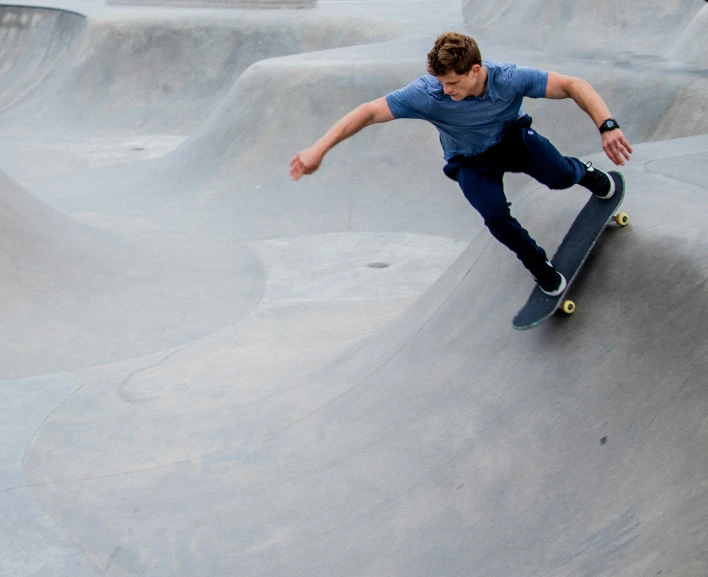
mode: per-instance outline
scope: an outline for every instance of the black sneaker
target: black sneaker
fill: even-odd
[[[611,198],[615,192],[615,183],[611,176],[603,171],[594,167],[590,161],[585,164],[585,174],[578,183],[588,189],[596,196],[604,200]]]
[[[567,282],[564,276],[554,268],[552,264],[547,259],[546,261],[547,267],[534,278],[540,289],[546,294],[550,296],[558,296],[563,293],[567,286]]]

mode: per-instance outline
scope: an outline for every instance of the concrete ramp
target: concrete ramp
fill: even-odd
[[[321,1],[311,11],[217,11],[110,7],[88,0],[67,0],[61,6],[87,17],[38,9],[2,8],[0,72],[7,81],[0,91],[0,534],[0,575],[55,577],[279,576],[704,577],[708,572],[708,384],[707,289],[708,87],[702,53],[705,3],[639,4],[540,2],[524,4],[448,1]],[[485,56],[587,77],[606,99],[636,149],[626,168],[628,228],[611,228],[602,238],[572,293],[579,311],[519,334],[509,324],[534,284],[510,252],[493,241],[454,183],[444,177],[436,132],[425,124],[403,120],[367,129],[331,152],[318,173],[295,184],[287,176],[288,160],[354,106],[385,94],[419,75],[435,35],[450,28],[478,34]],[[505,185],[515,214],[551,254],[589,194],[582,187],[552,192],[523,176],[511,175]],[[609,169],[595,128],[574,103],[542,100],[524,103],[537,129],[565,151]],[[608,16],[613,21],[601,46],[594,35]],[[534,25],[531,37],[521,35],[523,20]]]
[[[591,57],[601,54],[611,56],[621,52],[628,52],[638,56],[665,57],[705,4],[702,0],[674,0],[648,3],[641,0],[586,2],[578,2],[570,0],[535,0],[528,2],[481,0],[462,0],[462,8],[466,23],[471,29],[489,33],[496,41],[543,50],[551,50],[560,54],[567,53],[585,54]]]
[[[708,139],[669,143],[659,155],[653,146],[638,147],[634,168],[626,170],[631,192],[625,206],[633,220],[629,228],[607,231],[574,294],[580,309],[573,318],[555,318],[538,330],[518,334],[509,328],[510,317],[532,287],[525,274],[500,264],[509,255],[481,235],[438,282],[396,322],[319,369],[313,367],[331,345],[318,352],[303,347],[302,336],[313,346],[318,342],[282,307],[276,318],[258,316],[136,370],[133,363],[78,372],[75,383],[84,385],[40,428],[25,456],[25,473],[43,507],[80,542],[89,559],[120,574],[169,574],[174,563],[195,576],[243,571],[250,575],[331,574],[457,575],[472,569],[488,575],[600,575],[604,573],[700,575],[707,567],[704,549],[707,496],[703,483],[707,437],[705,379],[708,340],[695,324],[706,312],[705,190],[672,175],[697,159],[679,152],[688,148],[708,155]],[[542,235],[547,246],[556,244],[584,199],[581,191],[553,192],[528,188],[518,216],[537,229],[550,218],[559,224]],[[263,375],[250,351],[266,340],[280,352]],[[285,320],[284,334],[266,336]],[[91,439],[79,440],[82,429],[91,430]]]
[[[211,113],[243,72],[255,62],[279,56],[391,39],[401,34],[402,25],[382,19],[367,21],[349,19],[345,28],[343,18],[299,12],[270,16],[261,12],[239,12],[237,17],[219,18],[206,11],[194,18],[179,18],[163,12],[152,18],[141,18],[138,11],[121,18],[89,19],[56,11],[0,7],[0,12],[9,30],[22,32],[5,32],[8,60],[1,68],[23,76],[14,81],[16,85],[35,82],[50,74],[61,79],[41,101],[25,99],[26,105],[0,119],[4,124],[21,123],[26,130],[38,128],[43,136],[51,129],[65,133],[85,132],[160,134],[168,130],[183,135],[191,133]],[[31,59],[31,66],[19,58]]]
[[[85,19],[82,15],[65,11],[7,6],[0,6],[0,41],[2,45],[0,52],[0,112],[4,112],[13,105],[25,101],[50,83],[59,75],[65,63],[70,60],[78,49],[78,42],[85,25]]]
[[[3,356],[0,372],[3,378],[29,376],[84,366],[87,360],[94,365],[121,358],[146,355],[158,348],[178,346],[218,327],[227,319],[236,321],[250,312],[262,295],[263,279],[259,260],[243,245],[230,247],[227,256],[206,245],[187,258],[177,239],[138,243],[130,242],[116,234],[98,230],[67,217],[43,204],[0,173],[0,252],[2,296],[0,307],[4,320],[0,332]],[[205,293],[223,300],[220,310],[207,312],[202,301]],[[237,289],[232,280],[234,276],[240,279]],[[172,324],[172,329],[166,332],[164,323]]]
[[[708,6],[704,6],[702,10],[698,13],[678,39],[671,51],[669,55],[673,58],[696,64],[704,69],[708,67],[708,42],[705,41],[708,36]]]

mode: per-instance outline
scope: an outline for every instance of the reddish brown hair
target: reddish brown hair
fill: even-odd
[[[454,32],[445,32],[436,39],[433,49],[427,54],[427,71],[436,77],[440,77],[452,72],[459,74],[467,74],[475,64],[482,65],[482,59],[480,50],[475,40],[468,36]]]

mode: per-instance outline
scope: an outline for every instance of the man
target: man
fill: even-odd
[[[562,156],[549,141],[531,129],[531,118],[522,111],[522,97],[558,99],[571,98],[592,118],[601,133],[603,150],[616,165],[625,165],[633,150],[603,100],[587,81],[571,76],[482,59],[474,38],[448,31],[438,37],[427,59],[427,74],[383,98],[361,105],[338,121],[315,145],[298,153],[289,165],[293,181],[316,171],[329,149],[367,126],[400,118],[424,119],[437,127],[446,162],[445,175],[458,182],[466,198],[482,216],[487,227],[497,239],[515,253],[545,293],[554,296],[561,294],[568,283],[548,260],[545,252],[511,214],[503,188],[504,172],[524,172],[552,189],[566,189],[578,183],[605,200],[614,194],[615,184],[608,174],[576,158]]]

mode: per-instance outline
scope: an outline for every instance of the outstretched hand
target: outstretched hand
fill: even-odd
[[[314,173],[319,167],[323,159],[323,155],[313,148],[309,148],[299,152],[290,162],[290,170],[289,174],[293,181],[297,181],[304,175],[308,175]]]
[[[630,161],[633,150],[620,128],[602,133],[603,149],[610,160],[616,165],[621,166],[625,166],[625,160]]]

